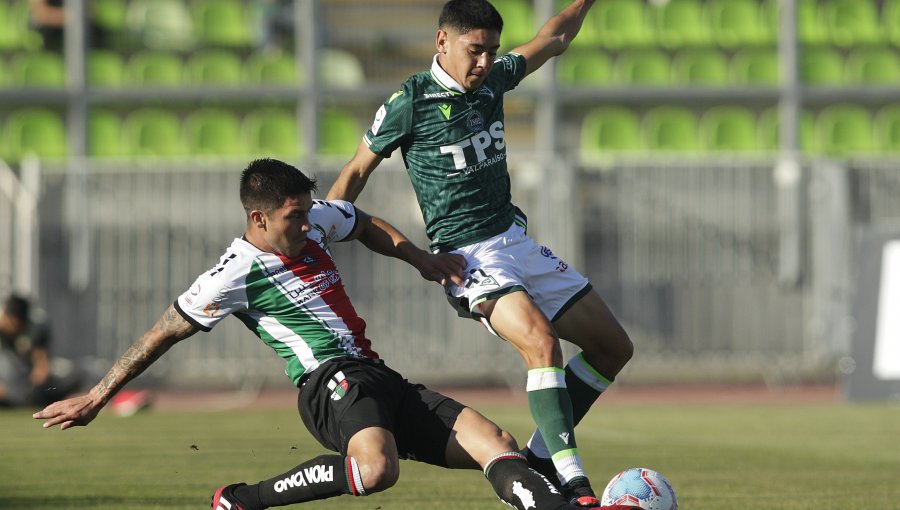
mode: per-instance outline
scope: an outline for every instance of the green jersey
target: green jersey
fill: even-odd
[[[507,54],[496,60],[488,76],[479,88],[467,92],[438,65],[436,56],[430,70],[413,75],[379,108],[373,124],[363,139],[373,152],[387,158],[395,149],[400,148],[426,224],[426,231],[434,250],[446,251],[481,241],[506,230],[514,221],[514,207],[511,201],[509,174],[507,170],[504,128],[503,94],[516,86],[525,75],[525,58],[516,54]]]

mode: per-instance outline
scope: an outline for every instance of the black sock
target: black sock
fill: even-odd
[[[488,463],[485,469],[485,475],[492,485],[496,493],[501,500],[519,510],[534,508],[556,510],[567,506],[567,502],[557,489],[542,475],[530,468],[522,455],[516,452],[509,452],[497,456]]]
[[[258,502],[262,508],[287,505],[328,498],[345,494],[365,495],[365,493],[357,479],[354,485],[359,487],[354,490],[348,482],[347,468],[356,471],[355,463],[352,459],[336,455],[322,455],[301,464],[287,472],[254,485],[250,485],[236,489],[235,494],[237,498],[252,506]]]

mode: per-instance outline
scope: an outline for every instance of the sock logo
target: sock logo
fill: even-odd
[[[558,435],[562,439],[564,443],[568,445],[569,443],[569,439],[570,435],[568,432],[564,432]]]
[[[533,495],[533,492],[524,487],[521,482],[515,481],[512,486],[513,494],[518,497],[522,504],[522,509],[527,510],[530,508],[537,508]]]
[[[331,482],[334,480],[333,471],[333,466],[319,465],[315,465],[297,471],[288,477],[278,481],[274,485],[274,490],[279,493],[283,492],[291,488],[326,482]]]
[[[328,389],[332,391],[331,395],[331,399],[336,400],[340,400],[347,392],[349,388],[349,384],[341,371],[337,371],[327,385]]]

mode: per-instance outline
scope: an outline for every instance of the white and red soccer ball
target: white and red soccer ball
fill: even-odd
[[[671,484],[659,473],[653,470],[645,468],[632,468],[621,472],[614,476],[603,492],[601,499],[601,503],[604,507],[609,506],[615,508],[617,504],[622,507],[638,507],[644,510],[678,510],[677,499]]]

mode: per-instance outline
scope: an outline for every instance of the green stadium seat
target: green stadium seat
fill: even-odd
[[[866,85],[900,85],[900,57],[895,50],[889,47],[870,47],[856,48],[850,51],[847,58],[847,70],[846,81],[853,84]]]
[[[838,155],[844,155],[857,152],[869,152],[875,149],[873,126],[873,119],[868,110],[860,106],[847,104],[828,105],[821,110],[816,119],[816,135],[821,148],[826,153]]]
[[[651,26],[643,0],[609,0],[595,4],[584,21],[586,33],[581,33],[573,40],[573,45],[581,44],[590,45],[596,44],[613,49],[618,49],[630,47],[645,47],[654,43],[654,32]]]
[[[251,42],[250,25],[242,3],[238,0],[195,0],[192,4],[192,11],[193,19],[199,38],[209,46],[240,47],[249,46]]]
[[[13,2],[0,2],[0,49],[9,51],[23,49],[31,51],[38,50],[42,44],[41,36],[35,31],[30,30],[29,23],[29,10],[28,1],[19,1]]]
[[[249,84],[266,86],[267,85],[296,86],[303,82],[301,73],[298,72],[298,67],[294,56],[286,54],[254,53],[244,60],[242,71],[243,80]]]
[[[580,138],[581,152],[586,159],[601,157],[610,152],[633,151],[641,149],[640,134],[640,124],[637,114],[627,108],[615,106],[603,106],[590,110],[585,116],[582,123]]]
[[[678,83],[683,84],[709,86],[725,86],[729,80],[728,61],[723,52],[711,49],[683,49],[676,54],[673,60],[673,80]]]
[[[878,8],[872,0],[829,0],[824,6],[824,16],[830,40],[833,44],[842,47],[879,43],[884,39],[878,17]]]
[[[699,131],[702,145],[705,149],[715,151],[751,151],[760,150],[755,115],[747,108],[739,106],[716,106],[708,109],[702,116],[700,120]]]
[[[495,0],[491,2],[501,15],[504,21],[501,36],[501,51],[508,51],[532,39],[537,33],[531,0]]]
[[[361,63],[357,57],[349,52],[334,48],[324,48],[319,51],[319,78],[320,84],[335,88],[355,88],[363,86],[365,82],[365,73]]]
[[[778,56],[776,50],[765,48],[745,48],[735,52],[729,65],[730,78],[733,83],[749,85],[778,85],[780,81],[780,74]]]
[[[710,0],[706,5],[706,12],[711,28],[714,40],[717,44],[725,48],[737,48],[751,46],[772,44],[773,40],[771,28],[767,26],[761,14],[759,0]]]
[[[650,86],[667,86],[671,84],[671,63],[667,54],[659,50],[651,49],[635,49],[622,51],[615,62],[615,71],[616,81],[626,84]]]
[[[818,0],[796,0],[796,16],[797,32],[799,41],[805,45],[814,46],[828,43],[829,35]]]
[[[126,10],[126,5],[125,0],[90,0],[89,5],[94,22],[99,26],[109,31],[120,31],[125,28]]]
[[[363,131],[355,118],[345,111],[334,108],[322,110],[320,121],[320,129],[319,152],[324,155],[339,155],[348,157],[353,155],[362,139]]]
[[[9,160],[19,161],[25,156],[33,154],[41,158],[56,159],[65,157],[67,153],[66,131],[63,118],[58,112],[42,107],[28,107],[13,111],[8,115],[2,125],[2,138],[5,142],[3,152]]]
[[[305,154],[305,150],[301,143],[295,114],[292,110],[270,107],[252,111],[245,116],[241,125],[241,136],[244,141],[247,151],[254,157],[275,157],[290,160],[296,160]]]
[[[18,37],[18,31],[14,25],[10,10],[7,2],[0,2],[0,50],[8,50],[16,48],[19,44]]]
[[[186,4],[183,0],[130,0],[126,9],[125,28],[130,37],[135,38],[138,45],[148,50],[169,51],[185,51],[194,48],[196,41],[196,34],[192,18]]]
[[[886,38],[895,46],[900,47],[900,0],[883,0],[882,11],[882,27]]]
[[[242,60],[236,53],[226,50],[212,49],[198,52],[190,56],[187,63],[189,80],[191,84],[200,85],[238,86],[242,81]]]
[[[613,82],[613,71],[611,61],[608,55],[601,51],[580,52],[576,50],[569,50],[560,57],[557,67],[557,79],[560,84],[574,86],[587,86],[606,85]]]
[[[757,118],[758,134],[757,138],[760,149],[770,151],[777,151],[780,147],[780,130],[779,109],[775,106],[762,111]],[[816,138],[815,127],[815,117],[810,111],[801,111],[798,123],[798,141],[799,149],[811,153],[817,153],[821,151],[820,147]]]
[[[193,155],[216,156],[241,155],[245,154],[240,133],[240,122],[236,114],[226,109],[207,107],[191,112],[185,119],[183,125],[183,140],[188,144],[187,151]]]
[[[178,54],[172,52],[140,51],[132,55],[126,66],[126,77],[129,84],[141,86],[152,86],[175,87],[183,84],[182,60]]]
[[[698,129],[696,117],[692,111],[686,108],[674,106],[660,106],[651,109],[645,114],[642,125],[642,133],[645,147],[652,150],[673,151],[694,151],[699,148],[697,139]]]
[[[128,150],[122,143],[122,122],[119,115],[109,110],[96,108],[89,111],[87,146],[88,155],[94,157],[108,157],[123,156],[127,154]]]
[[[665,3],[650,9],[654,14],[659,42],[663,47],[673,49],[688,46],[700,46],[709,44],[712,40],[712,33],[703,13],[703,6],[699,0],[670,0]]]
[[[90,86],[97,87],[120,88],[125,84],[125,65],[122,57],[120,53],[108,50],[95,50],[90,51],[87,56],[87,81]]]
[[[40,88],[57,89],[64,88],[66,84],[66,79],[64,63],[61,56],[55,53],[46,51],[32,51],[15,54],[11,62],[11,69],[12,85],[21,88]]]
[[[880,150],[895,153],[900,153],[900,103],[890,104],[879,109],[875,117],[875,128],[877,144]]]
[[[844,79],[844,64],[842,55],[836,51],[829,48],[821,47],[816,47],[812,48],[808,48],[800,54],[800,62],[799,77],[801,82],[810,85],[828,85],[833,86],[842,84]]]
[[[177,115],[167,110],[150,107],[145,107],[130,113],[125,120],[123,132],[125,137],[124,141],[130,149],[131,155],[144,156],[175,156],[185,154],[181,139],[180,121]]]

